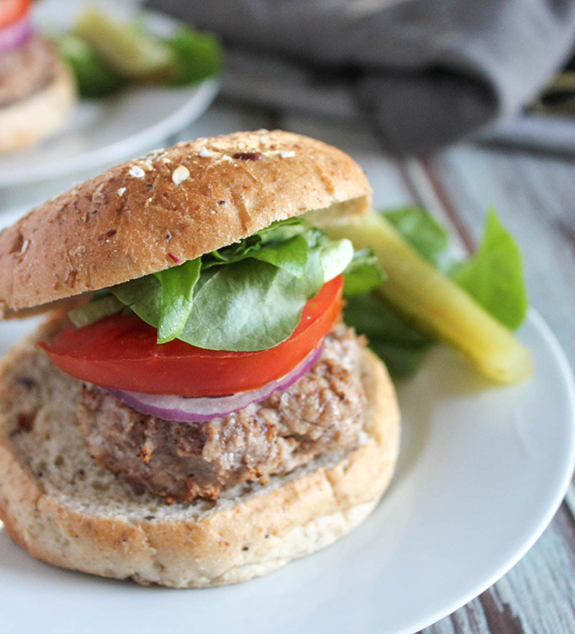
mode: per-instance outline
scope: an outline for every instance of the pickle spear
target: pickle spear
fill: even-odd
[[[111,19],[95,7],[88,7],[79,17],[75,26],[75,32],[84,39],[95,49],[98,54],[113,70],[126,79],[137,80],[154,79],[171,72],[175,63],[174,54],[168,46],[156,38],[137,30],[130,25],[121,24]]]
[[[349,238],[356,248],[372,248],[389,278],[377,289],[390,304],[410,321],[426,332],[438,337],[467,358],[485,376],[499,383],[516,383],[530,375],[533,369],[531,356],[527,348],[515,338],[512,332],[498,322],[465,291],[424,259],[410,246],[390,223],[379,214],[371,213],[360,218],[340,224],[325,227],[331,239]]]

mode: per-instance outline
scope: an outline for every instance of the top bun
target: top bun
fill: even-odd
[[[322,209],[330,215],[346,215],[366,212],[370,205],[371,188],[363,172],[349,156],[333,147],[307,137],[281,131],[260,130],[202,139],[177,145],[170,149],[154,151],[143,158],[126,162],[38,207],[0,234],[0,307],[16,311],[111,286],[174,266],[240,240],[276,221]]]

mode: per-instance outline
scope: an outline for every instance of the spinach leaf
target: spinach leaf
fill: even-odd
[[[376,288],[385,280],[386,276],[378,262],[377,258],[371,249],[364,249],[354,252],[353,258],[344,271],[344,294],[347,298],[367,293]]]
[[[490,210],[487,217],[483,240],[476,254],[466,262],[447,261],[442,257],[441,268],[469,293],[501,323],[511,329],[516,329],[524,319],[528,303],[522,275],[521,258],[519,250],[513,239],[500,223],[494,211]],[[387,363],[391,372],[396,378],[408,376],[415,371],[434,340],[411,327],[376,291],[366,295],[349,299],[344,311],[345,320],[368,338],[370,347]],[[420,255],[436,266],[440,266],[439,260],[448,245],[448,233],[424,210],[415,206],[383,213],[385,216]],[[354,291],[353,282],[349,286],[346,278],[346,295],[351,296]]]
[[[285,271],[270,264],[252,259],[246,259],[231,266],[219,267],[200,289],[196,295],[190,316],[179,338],[193,345],[208,349],[238,351],[254,351],[273,347],[290,336],[298,323],[304,306],[308,298],[316,293],[323,283],[322,270],[317,264],[310,269],[303,280],[299,280]]]
[[[68,316],[70,320],[78,329],[89,325],[123,310],[124,304],[108,293],[95,300],[69,311]]]
[[[494,210],[490,209],[487,216],[483,239],[476,253],[460,267],[455,276],[455,281],[471,295],[502,324],[512,330],[518,328],[525,318],[528,306],[528,300],[523,278],[521,252],[510,234],[501,224]]]
[[[154,275],[149,275],[144,277],[129,281],[113,287],[110,289],[114,296],[133,311],[144,321],[150,325],[157,327],[160,321],[160,317],[162,313],[162,288],[160,280]]]
[[[406,241],[418,251],[420,255],[432,263],[437,264],[437,256],[445,250],[449,243],[449,237],[447,231],[423,208],[413,206],[384,212],[385,217],[401,234]]]
[[[386,364],[390,372],[394,378],[405,378],[411,375],[417,368],[434,341],[410,325],[375,291],[367,294],[349,298],[344,309],[344,319],[347,324],[353,326],[357,332],[367,336],[369,346]]]
[[[306,301],[316,295],[324,283],[343,272],[353,258],[353,248],[349,240],[330,241],[322,232],[301,221],[269,228],[238,243],[159,273],[143,277],[112,288],[112,293],[145,321],[158,329],[158,342],[163,343],[176,337],[200,348],[236,351],[254,351],[273,347],[290,336],[297,325]]]
[[[160,280],[162,289],[161,310],[158,327],[158,343],[165,343],[174,339],[182,332],[192,309],[194,288],[200,276],[201,258],[197,258],[186,262],[179,266],[155,273],[156,278]]]
[[[308,256],[308,243],[302,235],[296,235],[284,241],[276,241],[264,243],[260,240],[248,238],[237,245],[233,245],[212,253],[204,261],[203,267],[204,269],[240,261],[247,258],[252,258],[267,262],[285,270],[296,277],[301,278],[305,273]]]
[[[330,241],[326,239],[322,245],[316,248],[318,253],[323,273],[324,282],[330,281],[343,272],[352,261],[354,253],[353,245],[349,239],[343,239],[336,241]]]
[[[80,95],[89,98],[105,97],[114,93],[126,86],[128,82],[101,60],[88,42],[78,35],[68,33],[58,38],[56,44],[59,52],[66,60],[74,72]]]
[[[164,41],[173,53],[175,61],[174,68],[169,78],[172,85],[184,85],[196,83],[219,73],[223,66],[223,51],[219,40],[215,35],[205,32],[197,31],[188,27],[181,27],[173,37]]]

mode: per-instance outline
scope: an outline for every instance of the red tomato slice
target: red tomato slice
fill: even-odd
[[[0,0],[0,28],[6,27],[24,17],[29,11],[31,3],[30,0]]]
[[[78,330],[65,329],[49,342],[37,344],[46,351],[54,364],[69,375],[102,386],[151,394],[175,394],[188,397],[218,396],[256,389],[284,376],[301,362],[333,327],[341,312],[343,279],[341,275],[323,286],[317,296],[307,302],[299,324],[289,339],[270,349],[254,352],[232,352],[201,349],[178,340],[163,344],[156,344],[157,331],[134,315],[115,315]]]

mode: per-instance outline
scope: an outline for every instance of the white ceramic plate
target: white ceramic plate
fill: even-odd
[[[97,578],[58,569],[32,559],[0,532],[0,629],[7,634],[59,634],[70,632],[89,634],[137,632],[141,634],[177,633],[291,634],[298,632],[341,634],[356,631],[366,634],[413,633],[450,613],[490,586],[523,556],[551,520],[564,495],[573,470],[575,454],[575,396],[572,373],[558,343],[541,318],[532,310],[520,336],[533,352],[536,374],[520,386],[504,388],[487,385],[462,361],[445,348],[436,348],[415,379],[399,388],[403,422],[403,442],[394,483],[372,516],[350,535],[325,550],[290,565],[266,577],[237,586],[205,590],[171,590]],[[13,323],[0,324],[0,353],[4,351],[33,325]]]
[[[15,186],[97,168],[132,157],[154,148],[163,143],[169,135],[179,131],[202,114],[212,101],[218,89],[218,80],[210,79],[196,85],[183,87],[132,86],[111,97],[79,101],[69,121],[56,135],[33,147],[18,153],[0,156],[0,187]],[[37,19],[52,31],[64,29],[71,18],[72,12],[66,0],[48,0],[40,4],[41,12]],[[144,12],[146,28],[152,32],[164,35],[174,31],[179,22],[157,13]]]

